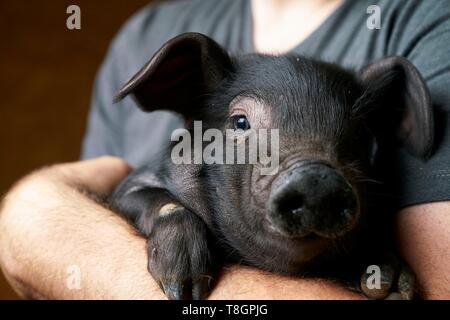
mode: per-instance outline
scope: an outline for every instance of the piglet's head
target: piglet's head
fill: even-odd
[[[274,174],[260,174],[264,163],[225,164],[205,165],[202,176],[212,195],[214,221],[226,240],[247,262],[280,272],[290,273],[317,257],[327,255],[357,229],[364,217],[362,206],[364,202],[363,184],[372,164],[374,146],[384,144],[399,145],[416,157],[427,158],[431,151],[433,139],[433,118],[431,101],[425,84],[419,73],[411,63],[400,57],[385,58],[366,67],[358,73],[349,72],[334,65],[293,55],[274,56],[253,54],[231,59],[217,43],[202,34],[188,33],[172,39],[162,47],[144,68],[123,87],[115,99],[121,99],[130,93],[143,111],[162,109],[173,111],[185,118],[187,127],[191,128],[194,120],[203,120],[204,129],[215,128],[225,133],[226,129],[238,129],[235,134],[247,141],[260,130],[277,130],[278,149],[268,151],[277,155],[277,169]]]

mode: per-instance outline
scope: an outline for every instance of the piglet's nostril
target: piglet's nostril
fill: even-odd
[[[335,211],[345,215],[350,210],[354,208],[356,199],[355,200],[354,193],[349,189],[344,189],[340,191],[341,192],[337,191],[333,192],[329,197],[324,199],[327,203],[328,202],[330,207],[335,209],[333,210]]]
[[[297,215],[302,213],[304,208],[304,199],[302,195],[288,195],[286,198],[281,201],[280,202],[278,210],[286,214],[292,214]]]
[[[322,205],[317,208],[325,212],[327,211],[335,216],[344,219],[341,221],[351,221],[355,215],[357,208],[357,203],[356,198],[351,190],[347,190],[343,192],[336,192],[336,194],[332,193],[329,197],[325,197],[322,201]]]

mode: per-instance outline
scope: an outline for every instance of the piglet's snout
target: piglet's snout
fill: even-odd
[[[313,235],[328,238],[334,238],[344,235],[355,225],[358,215],[358,202],[357,197],[352,187],[341,173],[323,163],[309,163],[282,173],[273,183],[270,197],[267,203],[267,209],[268,219],[273,229],[288,237],[303,237]]]

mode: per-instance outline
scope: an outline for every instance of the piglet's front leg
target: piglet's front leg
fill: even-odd
[[[155,208],[156,212],[148,212],[140,217],[137,222],[137,227],[148,237],[147,246],[149,259],[148,270],[169,299],[177,300],[192,299],[196,300],[206,298],[212,286],[214,273],[210,234],[205,223],[195,214],[176,202],[169,200]]]
[[[144,186],[136,188],[131,177],[118,188],[112,197],[111,202],[113,208],[125,218],[135,225],[140,232],[147,238],[148,262],[148,270],[169,299],[203,299],[209,294],[215,273],[217,260],[212,257],[214,242],[206,223],[193,212],[184,207],[164,188]]]

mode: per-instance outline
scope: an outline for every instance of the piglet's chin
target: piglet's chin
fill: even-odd
[[[289,237],[282,234],[273,228],[270,228],[265,231],[265,246],[264,250],[260,250],[263,254],[253,258],[255,264],[267,270],[290,275],[300,274],[308,264],[314,261],[317,257],[321,257],[327,254],[333,247],[333,240],[321,237],[315,234],[311,233],[302,237]]]

